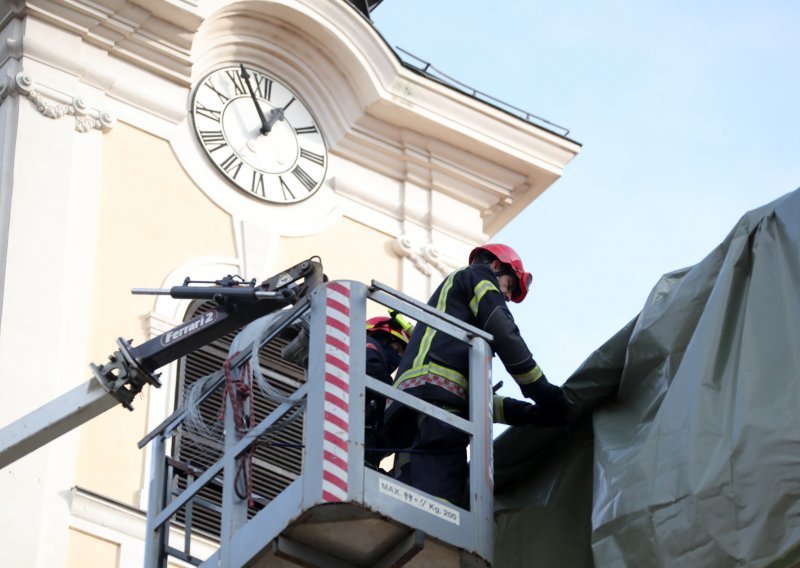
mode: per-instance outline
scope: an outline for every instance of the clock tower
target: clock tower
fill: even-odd
[[[11,0],[0,3],[0,377],[0,424],[7,424],[89,378],[88,362],[103,360],[119,335],[140,343],[182,322],[190,309],[188,301],[129,295],[131,287],[170,287],[190,277],[212,281],[230,273],[260,279],[317,254],[331,279],[378,280],[425,300],[444,275],[464,264],[472,247],[484,243],[558,179],[580,146],[562,134],[483,102],[404,63],[372,26],[367,12],[378,3],[331,0],[72,0]],[[174,410],[180,377],[178,364],[162,368],[162,388],[145,393],[132,412],[117,408],[0,471],[3,564],[11,566],[86,566],[89,557],[99,566],[141,566],[150,459],[135,443]],[[197,549],[214,548],[211,542],[197,542]]]

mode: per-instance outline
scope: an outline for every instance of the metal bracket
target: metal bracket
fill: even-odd
[[[279,536],[271,543],[276,557],[299,563],[303,566],[323,568],[355,568],[355,565],[336,558],[284,536]]]
[[[109,356],[109,363],[99,366],[93,363],[89,364],[93,375],[108,393],[121,402],[123,406],[129,410],[133,410],[132,402],[135,396],[140,393],[144,386],[149,384],[159,388],[161,384],[158,378],[161,374],[153,374],[145,369],[131,351],[131,342],[118,337],[117,344],[120,349]]]
[[[379,562],[375,564],[373,568],[397,568],[407,565],[425,546],[425,533],[417,528],[383,558]]]

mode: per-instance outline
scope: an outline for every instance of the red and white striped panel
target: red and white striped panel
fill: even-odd
[[[348,455],[350,339],[350,290],[349,283],[335,281],[328,284],[326,292],[325,368],[324,420],[323,425],[323,502],[338,502],[347,500]]]

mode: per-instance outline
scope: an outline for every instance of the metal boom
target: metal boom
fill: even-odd
[[[134,289],[133,293],[162,294],[178,299],[206,299],[216,301],[217,307],[135,347],[127,340],[117,339],[118,348],[104,365],[90,364],[93,378],[26,415],[0,430],[0,469],[101,414],[120,403],[131,411],[133,398],[148,384],[161,387],[156,370],[254,320],[293,304],[307,296],[324,278],[319,260],[311,258],[265,280],[256,287],[255,281],[247,283],[230,276],[214,282],[212,286],[193,286],[189,280],[168,290],[156,289]]]

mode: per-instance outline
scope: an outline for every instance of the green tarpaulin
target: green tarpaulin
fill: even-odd
[[[495,567],[570,566],[629,567],[664,566],[792,566],[800,561],[800,194],[798,190],[745,215],[716,249],[694,267],[667,274],[657,283],[639,315],[588,358],[564,385],[574,406],[570,431],[526,427],[509,429],[495,441],[496,518]]]

